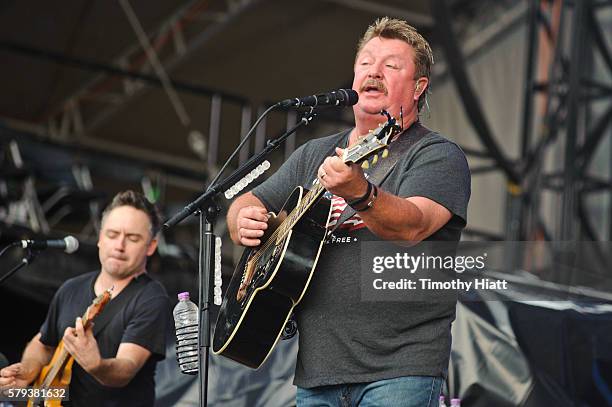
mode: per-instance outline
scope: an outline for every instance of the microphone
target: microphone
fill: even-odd
[[[297,108],[304,107],[329,106],[351,106],[356,104],[358,100],[358,96],[357,92],[351,89],[340,89],[330,92],[321,94],[308,96],[300,98],[287,99],[280,102],[277,105],[284,108],[291,107]]]
[[[78,240],[74,236],[68,235],[64,239],[46,240],[22,240],[21,243],[22,248],[29,248],[38,250],[42,250],[48,248],[52,248],[63,249],[66,253],[70,254],[78,250],[79,244]]]

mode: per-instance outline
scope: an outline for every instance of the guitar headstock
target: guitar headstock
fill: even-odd
[[[379,157],[377,153],[382,150],[381,158],[386,158],[388,153],[387,148],[390,141],[393,137],[401,131],[401,127],[397,124],[397,120],[384,112],[387,116],[387,122],[382,124],[376,129],[370,132],[355,145],[349,148],[345,149],[342,158],[344,163],[354,163],[358,164],[363,162],[362,167],[368,168],[369,164],[365,160],[373,155],[372,164],[376,164]]]
[[[91,321],[100,314],[106,305],[111,299],[113,287],[111,287],[95,298],[91,305],[87,309],[82,319],[84,327],[86,330]]]

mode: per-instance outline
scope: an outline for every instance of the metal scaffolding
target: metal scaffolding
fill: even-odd
[[[501,170],[507,181],[508,204],[506,214],[505,240],[531,240],[542,238],[549,240],[608,240],[612,235],[612,231],[598,237],[585,202],[586,197],[592,193],[606,191],[612,203],[612,169],[604,179],[590,175],[588,171],[597,149],[611,132],[612,108],[612,56],[601,15],[609,14],[612,1],[582,0],[530,0],[527,15],[528,28],[526,41],[527,61],[520,151],[521,155],[516,161],[511,159],[501,150],[483,113],[467,74],[465,60],[452,27],[451,6],[447,0],[434,0],[432,4],[432,12],[449,71],[458,89],[469,119],[486,151],[485,157],[493,159],[495,164],[476,170],[473,174]],[[549,208],[544,206],[542,196],[548,190],[558,195],[559,211],[555,215],[556,223],[546,222],[543,212]],[[545,163],[554,147],[557,155],[556,163],[550,171]],[[612,228],[612,210],[608,217],[608,227]]]
[[[612,56],[609,42],[604,34],[605,28],[599,16],[605,10],[610,11],[611,1],[580,0],[547,2],[539,0],[532,0],[530,7],[528,47],[528,67],[526,80],[522,143],[522,176],[524,195],[519,213],[521,222],[520,236],[528,236],[535,230],[542,227],[545,234],[556,240],[609,240],[610,234],[598,236],[590,219],[591,215],[586,207],[585,200],[590,193],[605,191],[612,197],[611,172],[605,180],[588,174],[596,151],[606,137],[610,136],[610,122],[612,118]],[[547,190],[557,194],[561,205],[557,224],[545,225],[539,221],[541,213],[541,194]],[[537,65],[542,63],[542,52],[537,51],[551,43],[552,57],[545,78],[536,78]],[[559,149],[558,165],[550,171],[543,166],[546,151],[553,146]],[[539,96],[545,98],[545,106],[538,119],[535,99]],[[534,128],[534,121],[539,122],[539,126]],[[596,60],[603,62],[597,66]]]

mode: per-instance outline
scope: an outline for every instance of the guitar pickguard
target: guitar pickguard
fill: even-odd
[[[255,258],[255,252],[251,252],[249,259],[243,269],[243,275],[241,281],[241,288],[236,296],[241,309],[244,309],[250,298],[257,288],[266,284],[271,277],[280,259],[283,250],[284,242],[280,244],[273,245],[267,250],[260,252],[258,258]]]

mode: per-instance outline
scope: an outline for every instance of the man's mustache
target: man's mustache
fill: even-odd
[[[388,93],[387,89],[385,85],[381,80],[375,79],[367,79],[362,85],[359,90],[362,92],[373,89],[380,91],[387,95]]]

